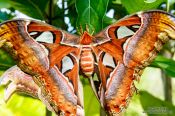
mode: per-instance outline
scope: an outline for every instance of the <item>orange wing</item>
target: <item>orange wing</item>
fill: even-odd
[[[83,63],[87,63],[85,59],[80,56],[87,56],[80,52],[88,53],[91,59],[91,63],[97,62],[99,81],[100,84],[97,88],[97,92],[95,91],[105,109],[111,116],[120,113],[127,105],[129,99],[135,90],[133,81],[140,76],[142,71],[155,57],[157,53],[165,42],[170,38],[168,37],[174,38],[175,28],[174,17],[164,12],[158,11],[150,11],[148,12],[140,13],[130,16],[119,21],[108,27],[98,34],[92,37],[86,32],[85,33],[86,37],[82,38],[68,33],[46,24],[27,20],[15,20],[6,22],[0,25],[0,46],[7,50],[17,61],[19,66],[22,71],[32,76],[35,82],[42,90],[43,97],[57,114],[74,115],[83,115],[83,109],[81,85],[79,81],[79,64],[83,70]],[[90,76],[94,73],[91,70]],[[87,68],[92,67],[90,66],[92,65],[84,67]],[[86,71],[87,75],[89,74],[87,70]],[[90,69],[95,69],[94,67]],[[95,55],[95,59],[93,59]]]
[[[169,38],[175,39],[175,17],[171,15],[161,11],[150,11],[146,12],[141,12],[137,14],[130,16],[120,20],[107,28],[95,36],[95,40],[94,41],[98,40],[98,41],[102,38],[103,43],[98,44],[97,42],[93,48],[97,58],[98,69],[101,85],[97,87],[99,98],[107,112],[111,115],[115,115],[120,113],[123,109],[127,107],[129,99],[135,91],[134,80],[140,77],[144,68],[150,64],[156,56],[162,47],[165,42],[169,40]]]
[[[34,80],[41,89],[44,97],[57,114],[74,115],[83,111],[76,111],[79,110],[83,110],[83,105],[80,99],[81,93],[79,89],[81,87],[79,81],[79,62],[77,58],[79,54],[79,50],[73,47],[61,44],[62,41],[66,41],[68,36],[69,41],[76,42],[78,37],[74,35],[69,34],[58,29],[52,26],[39,22],[27,20],[13,20],[4,23],[0,25],[0,46],[9,52],[14,58],[18,63],[17,63],[21,70],[33,77]],[[64,65],[70,65],[67,67]],[[59,52],[57,51],[59,48]]]

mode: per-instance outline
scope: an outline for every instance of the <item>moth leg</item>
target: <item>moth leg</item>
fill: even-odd
[[[94,67],[94,74],[90,77],[88,77],[89,81],[89,82],[94,93],[98,100],[100,100],[100,96],[99,93],[100,95],[99,91],[100,87],[101,89],[100,85],[101,87],[101,81],[99,77],[101,77],[99,75],[99,71],[98,66],[95,62]]]
[[[91,85],[92,90],[93,89],[95,95],[99,100],[98,94],[96,88],[96,87],[92,78],[93,77],[90,77],[88,78]]]

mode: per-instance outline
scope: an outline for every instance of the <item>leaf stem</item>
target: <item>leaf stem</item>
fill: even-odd
[[[167,76],[164,70],[161,71],[161,72],[163,84],[164,90],[164,97],[165,101],[172,103],[172,82],[170,81],[172,81],[170,77]],[[164,49],[163,54],[165,57],[170,58],[172,59],[173,57],[173,52],[170,50],[165,50]],[[172,47],[169,41],[168,46],[171,46],[168,48]]]
[[[162,70],[162,76],[164,83],[163,82],[164,86],[164,95],[165,101],[172,103],[172,85],[171,78],[166,75],[165,76],[165,71]],[[173,52],[170,50],[167,51],[167,53],[164,49],[163,54],[163,55],[169,58],[173,58]],[[170,10],[170,6],[171,8],[172,1],[168,0],[167,1],[167,12],[171,11]],[[172,47],[169,41],[168,46]]]
[[[172,87],[171,78],[167,76],[163,70],[161,71],[162,73],[162,75],[164,87],[164,97],[165,101],[172,103]]]
[[[53,0],[50,0],[49,3],[49,12],[48,23],[51,24],[52,24],[52,16],[53,4]]]

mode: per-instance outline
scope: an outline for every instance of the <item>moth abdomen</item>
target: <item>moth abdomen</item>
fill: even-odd
[[[82,71],[84,75],[88,77],[92,76],[92,75],[94,71],[94,58],[92,53],[92,49],[89,47],[83,47],[82,50],[80,60],[80,66]]]

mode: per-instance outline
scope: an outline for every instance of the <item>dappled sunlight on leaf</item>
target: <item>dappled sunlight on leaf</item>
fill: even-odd
[[[42,102],[37,99],[31,98],[32,97],[27,97],[15,94],[14,94],[10,100],[6,103],[3,102],[4,88],[1,87],[0,90],[0,104],[1,102],[0,109],[1,114],[0,112],[0,114],[4,116],[24,116],[25,113],[25,116],[44,116],[45,114],[45,106]]]
[[[85,110],[85,114],[88,116],[99,116],[100,109],[100,105],[98,101],[97,100],[96,96],[94,95],[93,91],[90,86],[89,84],[85,84],[84,87],[84,100]],[[83,81],[87,81],[84,83],[88,83],[87,80],[87,79]]]
[[[164,0],[121,0],[123,5],[125,6],[126,10],[130,13],[134,13],[140,11],[153,9],[157,9],[157,7],[162,3],[166,1]]]
[[[148,3],[152,3],[157,1],[155,0],[146,0],[143,2]]]
[[[126,108],[126,112],[122,113],[125,115],[123,116],[139,116],[143,115],[142,110],[143,112],[143,108],[141,107],[139,99],[140,95],[138,94],[134,94],[134,95],[131,99],[127,109]]]

